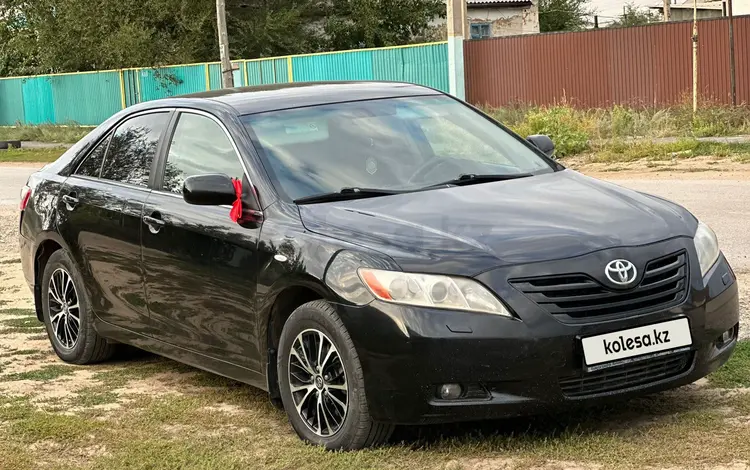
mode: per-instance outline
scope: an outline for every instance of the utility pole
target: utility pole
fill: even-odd
[[[450,94],[460,99],[465,99],[464,50],[464,41],[467,23],[467,13],[466,0],[447,0],[447,16],[446,20],[448,36],[449,58],[449,88]]]
[[[664,22],[669,22],[671,17],[671,13],[670,2],[672,0],[665,0],[663,1],[664,9],[663,14],[664,18]]]
[[[599,28],[598,16],[596,15],[594,15],[594,28],[597,29]]]
[[[226,7],[225,0],[216,0],[217,20],[221,66],[222,88],[231,88],[234,86],[233,75],[233,69],[229,54],[229,45],[226,20]]]
[[[729,36],[729,51],[730,93],[732,106],[736,106],[736,87],[735,64],[734,30],[733,27],[733,17],[732,0],[727,0],[727,9],[729,24],[728,22]]]
[[[697,111],[698,105],[698,38],[697,15],[697,0],[693,0],[694,13],[693,30],[693,34],[692,38],[693,44],[693,110],[694,116]]]

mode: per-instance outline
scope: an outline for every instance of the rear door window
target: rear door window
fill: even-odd
[[[137,116],[126,121],[119,126],[112,137],[102,170],[101,178],[141,186],[147,187],[154,157],[155,157],[159,140],[168,123],[170,114],[165,112]]]
[[[243,179],[244,171],[231,140],[220,125],[212,119],[205,116],[191,113],[182,113],[179,117],[170,145],[164,174],[163,189],[181,195],[185,178],[196,175],[214,173],[221,173],[233,178]]]
[[[101,141],[84,160],[79,166],[75,172],[76,175],[94,177],[98,178],[100,175],[101,168],[111,136],[111,133]]]

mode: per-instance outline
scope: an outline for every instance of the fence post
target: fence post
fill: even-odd
[[[447,0],[447,19],[449,58],[449,86],[450,94],[460,99],[465,99],[464,52],[464,41],[466,25],[466,0]]]
[[[121,104],[123,110],[127,107],[126,102],[125,82],[124,77],[124,72],[121,68],[119,71],[120,88],[121,98]]]
[[[288,82],[291,83],[294,81],[293,78],[293,68],[292,70],[293,64],[292,57],[288,55],[287,60],[287,61]]]
[[[136,87],[137,91],[136,100],[137,103],[141,103],[143,101],[142,97],[141,82],[140,77],[143,69],[135,69],[133,73],[135,74],[136,80]]]
[[[210,79],[209,65],[207,62],[205,65],[205,74],[206,90],[209,91],[211,90]]]

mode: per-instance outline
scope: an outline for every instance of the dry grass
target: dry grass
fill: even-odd
[[[10,163],[23,162],[36,163],[41,162],[45,163],[54,161],[66,150],[62,148],[38,149],[20,149],[0,150],[0,163]]]
[[[30,125],[0,126],[0,140],[11,140],[34,141],[57,143],[75,143],[91,131],[95,127],[89,126],[81,126],[74,124],[69,125]]]
[[[526,419],[399,429],[389,446],[360,452],[330,453],[300,443],[283,413],[272,406],[263,391],[147,354],[125,357],[106,364],[82,367],[50,362],[50,351],[39,352],[38,343],[18,341],[18,335],[39,336],[28,333],[0,334],[0,364],[14,371],[22,363],[23,372],[0,373],[0,468],[17,470],[47,468],[213,469],[254,468],[283,469],[424,469],[555,468],[690,468],[705,468],[750,460],[750,392],[747,381],[750,376],[750,343],[742,343],[730,363],[705,382],[669,392],[609,406]],[[27,324],[33,312],[27,309],[0,310],[0,321],[12,320]],[[34,349],[19,345],[33,343]]]

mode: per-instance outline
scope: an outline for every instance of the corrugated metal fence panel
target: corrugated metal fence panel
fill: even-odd
[[[275,73],[275,83],[288,83],[289,81],[288,64],[289,62],[287,58],[280,58],[276,59],[273,59],[273,65]]]
[[[211,63],[213,64],[209,64],[210,88],[212,90],[217,90],[222,88],[221,79],[221,68],[220,64],[215,64]]]
[[[190,65],[144,69],[140,69],[140,81],[141,97],[142,101],[147,101],[191,93],[206,91],[205,68],[204,64],[198,65]]]
[[[404,81],[432,87],[448,92],[448,44],[436,44],[423,46],[377,50],[372,51],[373,63],[373,80]]]
[[[51,122],[62,124],[73,123],[88,125],[95,125],[105,120],[122,108],[121,99],[121,92],[119,72],[101,72],[84,74],[51,76],[46,78],[51,85],[54,114],[54,118]]]
[[[125,106],[131,106],[141,102],[140,81],[141,70],[136,69],[122,71],[122,78],[123,82],[121,86],[124,90],[125,96]],[[120,107],[122,107],[122,97],[120,97]],[[119,83],[120,76],[118,76],[117,78]]]
[[[359,51],[292,57],[294,82],[334,81],[347,80],[370,80],[374,79],[373,64],[373,51]]]
[[[141,69],[0,79],[0,124],[13,124],[18,121],[29,124],[50,123],[64,124],[73,121],[83,124],[98,124],[123,107],[145,101],[221,88],[221,68],[219,63],[212,63]],[[290,82],[290,73],[294,81],[348,80],[393,80],[414,82],[444,90],[448,89],[447,46],[444,42],[426,45],[290,57],[280,57],[248,61],[236,61],[234,74],[235,86],[270,84]]]
[[[647,105],[669,105],[685,100],[692,89],[692,25],[689,21],[620,29],[607,29],[570,33],[555,33],[465,42],[465,58],[467,97],[471,103],[500,106],[512,103],[551,104],[565,101],[575,106],[592,107],[616,104]],[[703,99],[729,103],[728,24],[726,19],[699,21],[699,91]],[[747,46],[750,35],[750,16],[735,18],[738,102],[750,102],[750,61]]]
[[[736,83],[737,101],[744,103],[750,103],[750,52],[747,51],[750,44],[750,21],[735,22],[735,47],[739,47],[735,52]]]
[[[22,88],[25,118],[25,123],[30,124],[43,124],[55,122],[54,102],[52,92],[52,87],[48,75],[41,77],[30,77],[23,80]]]
[[[239,87],[247,85],[245,78],[245,72],[243,66],[244,62],[232,62],[233,68],[233,83],[235,87]]]
[[[19,122],[24,123],[24,105],[22,89],[22,79],[18,78],[8,79],[0,80],[0,125],[14,125]]]

